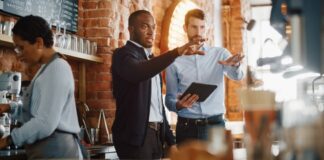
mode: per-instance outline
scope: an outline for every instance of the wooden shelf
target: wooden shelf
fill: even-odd
[[[13,47],[13,41],[11,36],[7,36],[7,35],[0,34],[0,45],[3,46],[9,47]]]
[[[74,59],[81,60],[90,61],[92,62],[103,63],[103,59],[100,57],[86,54],[74,51],[61,48],[55,47],[54,48],[56,51],[61,53],[67,56],[68,57],[70,57]]]
[[[74,51],[61,48],[55,47],[53,48],[58,52],[62,53],[64,55],[73,59],[84,61],[88,61],[92,62],[103,63],[103,59],[100,57],[86,54]],[[13,47],[13,44],[12,37],[7,35],[0,34],[0,45],[2,46]]]

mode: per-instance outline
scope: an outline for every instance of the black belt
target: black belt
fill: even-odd
[[[54,132],[62,133],[69,134],[76,134],[78,133],[73,133],[69,132],[56,129]]]
[[[210,125],[217,124],[225,119],[223,119],[223,114],[219,114],[221,115],[212,116],[207,118],[197,118],[199,119],[186,118],[178,116],[178,123],[193,125]]]
[[[148,127],[156,131],[159,131],[161,127],[161,124],[163,123],[157,122],[149,122],[148,125]]]

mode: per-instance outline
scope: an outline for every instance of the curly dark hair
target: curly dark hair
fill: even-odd
[[[29,15],[19,19],[12,29],[13,34],[18,36],[22,39],[27,41],[31,44],[35,43],[37,37],[41,37],[44,41],[44,45],[48,48],[52,47],[54,42],[52,30],[46,20],[41,17],[37,16]]]

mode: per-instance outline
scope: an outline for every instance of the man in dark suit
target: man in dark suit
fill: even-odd
[[[128,29],[130,34],[130,39],[125,46],[116,49],[113,55],[112,65],[113,87],[113,94],[116,100],[117,109],[116,110],[115,120],[112,127],[114,146],[120,159],[158,159],[162,157],[162,146],[164,142],[174,148],[175,141],[166,118],[162,98],[162,82],[160,72],[173,62],[178,57],[182,55],[204,54],[204,52],[193,49],[198,48],[202,40],[198,40],[185,44],[185,45],[153,58],[151,51],[154,38],[154,33],[155,25],[153,17],[148,11],[143,10],[139,10],[132,13],[129,18],[129,25]]]

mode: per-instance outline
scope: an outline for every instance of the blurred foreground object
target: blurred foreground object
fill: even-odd
[[[311,98],[306,95],[302,98],[301,98],[287,102],[285,104],[282,111],[282,121],[283,129],[282,134],[282,139],[280,158],[284,160],[324,160],[324,137],[323,139],[324,131],[324,112],[318,112],[318,109],[311,99]]]
[[[247,68],[247,83],[248,87],[258,87],[262,85],[263,85],[263,81],[259,79],[256,78],[255,73],[252,69],[251,65],[250,67],[249,65]]]
[[[247,151],[247,156],[248,160],[271,160],[272,158],[271,150],[272,144],[272,134],[274,125],[276,120],[275,99],[275,93],[268,91],[264,91],[248,89],[244,89],[239,92],[242,106],[243,106],[244,112],[245,131],[244,140]]]
[[[190,141],[179,146],[178,145],[178,150],[171,150],[170,157],[171,160],[233,160],[233,143],[231,133],[228,129],[225,132],[224,128],[215,127],[210,129],[210,135],[208,142],[200,141],[196,140],[192,141]]]

